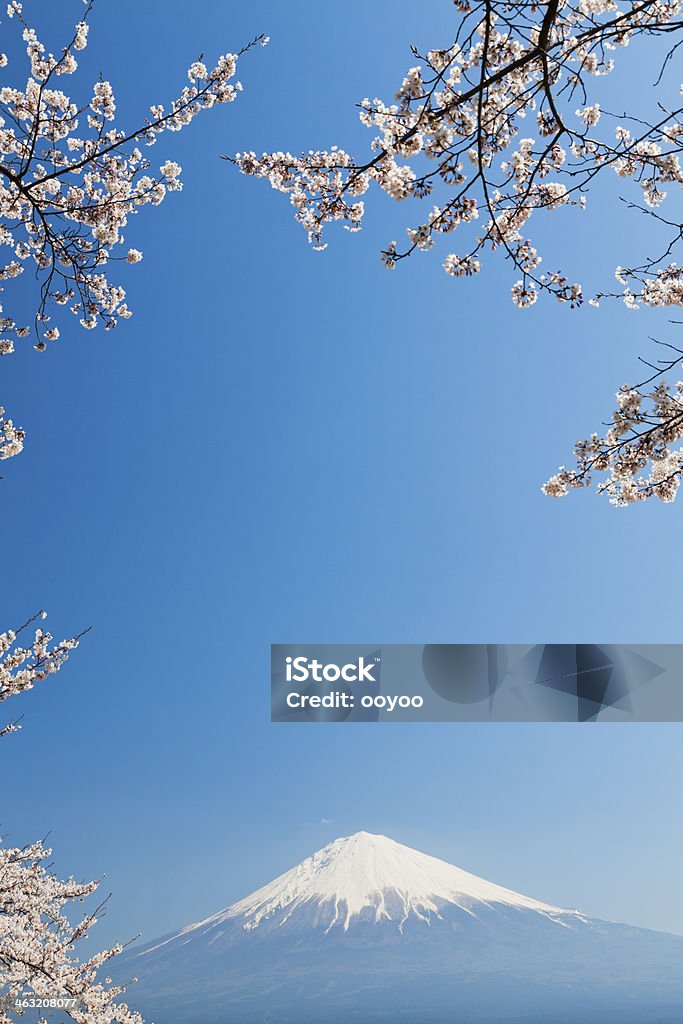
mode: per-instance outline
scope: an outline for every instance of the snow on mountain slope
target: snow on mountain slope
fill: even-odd
[[[348,837],[337,839],[273,881],[232,906],[223,915],[224,919],[242,917],[246,929],[257,927],[266,918],[283,913],[282,923],[304,903],[312,899],[328,907],[330,915],[329,927],[341,922],[346,931],[353,918],[359,916],[364,909],[371,908],[376,921],[393,920],[402,925],[411,914],[427,921],[445,903],[451,903],[469,912],[476,903],[502,904],[534,910],[551,916],[562,915],[569,912],[523,896],[477,877],[446,862],[419,852],[381,835],[360,832]]]
[[[535,912],[556,923],[565,923],[567,919],[586,920],[578,911],[564,909],[535,900],[480,878],[444,861],[417,851],[381,835],[360,832],[335,840],[268,884],[211,917],[191,925],[147,950],[152,951],[177,938],[231,924],[248,933],[265,924],[271,929],[293,923],[303,915],[307,924],[329,931],[338,927],[346,931],[355,919],[393,922],[400,931],[411,917],[429,924],[433,918],[440,919],[445,907],[455,907],[475,917],[479,908],[505,907]]]

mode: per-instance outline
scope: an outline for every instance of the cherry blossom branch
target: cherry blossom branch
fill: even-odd
[[[77,647],[80,641],[89,631],[90,627],[71,638],[52,645],[53,636],[40,627],[36,627],[31,643],[26,646],[21,646],[20,638],[33,623],[46,617],[46,613],[40,610],[16,629],[8,629],[0,635],[0,703],[30,689],[61,669],[71,651]],[[15,730],[16,725],[3,728],[2,735]]]
[[[600,474],[597,492],[607,494],[612,504],[620,508],[655,496],[667,504],[676,498],[683,469],[683,448],[671,447],[683,438],[683,380],[672,385],[663,378],[683,363],[683,349],[651,339],[676,353],[674,357],[654,363],[640,359],[654,372],[634,386],[624,385],[616,394],[617,408],[603,436],[594,433],[588,438],[577,442],[575,447],[576,469],[568,469],[563,466],[544,485],[543,492],[552,497],[565,497],[570,490],[590,486],[596,474]]]
[[[602,288],[589,298],[591,305],[619,297],[629,309],[683,305],[683,268],[676,259],[683,233],[677,217],[665,218],[658,212],[672,189],[683,186],[683,107],[667,100],[664,74],[680,44],[674,40],[655,70],[654,110],[648,118],[602,110],[592,82],[614,71],[619,51],[648,37],[672,38],[683,29],[676,0],[617,3],[613,0],[583,0],[575,5],[562,0],[521,0],[512,7],[499,0],[458,0],[454,42],[422,54],[411,48],[418,63],[408,70],[391,103],[365,98],[360,104],[360,121],[374,132],[368,156],[358,161],[339,146],[306,154],[242,152],[229,159],[244,173],[268,181],[273,188],[288,195],[296,217],[315,249],[325,249],[324,233],[333,221],[356,233],[361,228],[368,193],[376,186],[398,202],[410,199],[423,210],[419,223],[406,227],[408,243],[388,242],[380,255],[390,269],[417,253],[432,250],[456,230],[462,248],[442,256],[444,270],[454,278],[479,274],[489,254],[499,252],[517,273],[511,282],[511,297],[516,306],[527,309],[544,293],[573,308],[584,302],[584,287],[560,268],[547,267],[527,231],[532,217],[568,207],[586,209],[599,176],[613,175],[641,194],[646,209],[668,234],[660,254],[614,270],[621,289]],[[668,444],[679,436],[678,385],[663,394],[661,384],[632,422],[627,433],[579,443],[577,471],[562,470],[544,489],[559,495],[590,480],[594,469],[618,462],[616,482],[605,486],[617,504],[654,495],[669,501],[678,484],[678,464]],[[633,389],[621,389],[615,423],[623,426],[626,408],[635,417]],[[635,488],[629,484],[628,459],[641,470],[650,467]],[[631,196],[625,199],[631,207],[642,208]]]
[[[112,85],[101,76],[94,84],[90,100],[84,106],[75,105],[59,84],[78,71],[78,55],[87,47],[93,0],[89,1],[66,46],[56,56],[48,52],[29,23],[19,0],[10,0],[6,15],[19,28],[29,67],[29,77],[18,67],[20,87],[0,86],[0,243],[8,254],[0,262],[0,292],[31,267],[37,280],[36,300],[30,325],[18,308],[9,311],[0,304],[0,355],[11,355],[17,341],[33,335],[36,349],[41,352],[63,332],[67,312],[89,331],[101,325],[107,332],[132,315],[124,288],[109,279],[109,268],[115,262],[139,263],[144,256],[140,249],[123,245],[131,217],[145,206],[158,206],[170,192],[182,189],[181,166],[168,158],[155,170],[143,151],[154,145],[163,133],[183,131],[202,111],[234,101],[243,87],[235,78],[238,59],[269,40],[260,34],[236,53],[224,53],[212,67],[204,63],[203,55],[189,66],[186,84],[167,108],[155,104],[141,125],[125,131],[115,127],[116,103]],[[0,412],[0,460],[21,453],[26,433]],[[0,69],[11,63],[6,54],[0,54]]]

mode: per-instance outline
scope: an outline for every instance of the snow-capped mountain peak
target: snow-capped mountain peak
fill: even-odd
[[[179,939],[184,942],[199,934],[221,936],[226,929],[248,933],[298,927],[346,931],[356,922],[388,923],[402,931],[407,921],[431,922],[442,919],[444,912],[456,909],[476,918],[478,909],[512,909],[536,912],[558,923],[583,915],[535,900],[490,882],[437,858],[424,854],[381,835],[362,831],[333,841],[266,885],[211,917],[189,926],[149,950]]]
[[[447,903],[471,912],[477,903],[501,904],[538,911],[552,916],[568,912],[526,897],[482,879],[446,862],[419,852],[383,836],[362,831],[349,836],[337,839],[267,885],[230,907],[224,914],[225,918],[242,917],[245,928],[254,928],[267,919],[280,915],[283,923],[297,909],[314,901],[329,917],[328,928],[340,924],[347,929],[354,918],[371,913],[376,921],[389,920],[401,925],[412,915],[427,921]]]

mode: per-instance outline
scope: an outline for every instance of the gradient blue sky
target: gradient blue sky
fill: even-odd
[[[14,625],[42,606],[58,638],[91,624],[94,629],[60,677],[16,702],[26,731],[3,741],[2,831],[17,845],[50,831],[58,869],[105,880],[115,897],[96,935],[99,944],[141,932],[148,938],[214,912],[336,836],[362,829],[384,833],[534,896],[600,916],[683,933],[682,726],[272,726],[268,720],[269,643],[276,642],[521,642],[544,641],[674,642],[680,639],[681,507],[650,503],[621,512],[587,491],[557,503],[541,497],[539,485],[569,454],[575,437],[599,427],[618,385],[637,376],[636,357],[652,332],[668,338],[663,318],[616,308],[573,312],[545,302],[522,314],[507,301],[511,279],[501,262],[468,286],[445,277],[438,256],[422,256],[391,274],[381,267],[377,251],[405,225],[409,210],[386,200],[371,205],[363,235],[336,234],[325,254],[311,252],[283,197],[220,162],[219,152],[367,143],[352,104],[366,95],[388,97],[411,62],[407,44],[436,45],[447,39],[453,8],[449,2],[324,5],[267,2],[186,4],[99,0],[84,64],[112,79],[126,125],[137,121],[149,103],[171,99],[199,51],[211,58],[265,30],[273,43],[243,60],[239,103],[210,112],[152,153],[182,163],[185,190],[132,223],[127,241],[145,251],[144,263],[122,272],[136,316],[111,336],[72,331],[42,356],[29,350],[3,362],[2,401],[30,434],[25,455],[5,465],[2,621]],[[561,242],[570,266],[596,285],[646,243],[642,225],[605,194],[590,215],[555,216],[535,232],[539,241]],[[70,5],[27,5],[60,41]]]

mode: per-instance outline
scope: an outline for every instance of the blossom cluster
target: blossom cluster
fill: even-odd
[[[25,437],[25,432],[20,428],[15,426],[12,420],[4,417],[4,408],[0,406],[0,460],[4,460],[19,454],[23,449],[23,444]]]
[[[366,209],[361,197],[374,185],[396,200],[419,199],[427,208],[420,222],[407,228],[407,245],[387,244],[382,255],[388,268],[416,251],[429,251],[440,237],[458,230],[461,248],[444,256],[443,267],[451,277],[471,276],[481,270],[484,253],[500,250],[520,275],[511,288],[512,301],[521,308],[532,306],[542,291],[573,307],[583,302],[583,287],[559,270],[540,271],[542,257],[527,236],[528,222],[537,211],[555,211],[570,206],[585,208],[586,195],[597,173],[607,169],[638,184],[647,208],[659,207],[666,197],[666,186],[683,184],[680,156],[683,134],[680,109],[659,110],[652,123],[611,115],[589,100],[592,80],[611,73],[615,65],[611,54],[641,36],[663,33],[679,18],[681,5],[673,0],[649,0],[617,6],[614,0],[555,0],[541,5],[525,0],[516,6],[514,19],[504,3],[473,5],[465,0],[456,4],[459,14],[455,43],[428,51],[406,74],[391,103],[367,98],[360,103],[360,121],[373,132],[369,156],[361,162],[337,147],[296,155],[289,152],[235,154],[234,161],[242,172],[267,180],[273,188],[288,194],[296,217],[317,249],[324,248],[324,226],[335,221],[356,232]],[[663,270],[655,259],[634,273],[634,282],[624,278],[623,300],[628,304],[682,304],[681,272],[673,265]]]
[[[672,502],[677,495],[683,470],[683,380],[672,385],[660,380],[651,390],[645,391],[640,387],[623,386],[616,394],[617,407],[604,437],[594,433],[588,438],[577,442],[575,449],[576,465],[574,469],[560,468],[542,488],[545,494],[554,497],[564,497],[571,489],[589,486],[596,474],[600,475],[597,491],[607,494],[612,504],[620,508],[654,496],[667,503]]]
[[[67,659],[70,652],[76,648],[82,635],[53,644],[53,635],[39,627],[35,629],[31,642],[24,646],[20,641],[20,635],[30,627],[36,620],[46,618],[46,613],[41,611],[37,613],[17,629],[7,629],[0,636],[0,703],[32,688],[59,670]],[[14,730],[16,726],[10,725],[0,731],[0,735]]]
[[[70,922],[66,909],[81,903],[95,892],[98,882],[80,883],[72,878],[61,882],[49,868],[51,850],[40,841],[21,848],[0,847],[0,983],[4,1007],[0,1005],[0,1024],[12,1024],[9,1008],[28,993],[39,998],[63,997],[74,1001],[68,1015],[78,1024],[143,1024],[142,1018],[119,999],[126,989],[96,980],[99,970],[123,949],[120,944],[80,962],[73,955],[74,944],[87,937],[98,912],[84,915],[75,925]]]
[[[629,309],[636,310],[641,304],[650,308],[683,306],[683,268],[673,261],[663,266],[656,266],[660,261],[649,260],[644,266],[631,269],[618,267],[615,272],[616,280],[624,286],[623,299]]]
[[[124,287],[110,280],[108,266],[114,260],[138,263],[143,254],[137,249],[123,247],[130,217],[147,205],[158,206],[170,192],[181,190],[180,165],[168,159],[156,168],[147,153],[164,132],[181,132],[201,111],[235,100],[242,86],[235,78],[239,54],[226,53],[212,67],[196,60],[188,70],[186,84],[168,106],[154,104],[143,124],[131,131],[116,126],[116,98],[111,83],[101,78],[93,84],[89,100],[79,105],[64,91],[63,82],[78,70],[78,56],[87,47],[89,3],[84,18],[76,26],[70,42],[59,54],[49,53],[25,18],[20,2],[12,0],[6,14],[19,26],[29,66],[28,78],[23,78],[21,87],[0,85],[0,242],[6,253],[0,261],[0,282],[7,283],[28,270],[41,281],[33,327],[36,349],[43,350],[60,336],[61,313],[70,312],[86,330],[102,325],[106,331],[131,315]],[[12,351],[14,339],[26,337],[32,332],[17,314],[4,313],[0,319],[0,355]],[[3,68],[9,63],[3,54]]]

